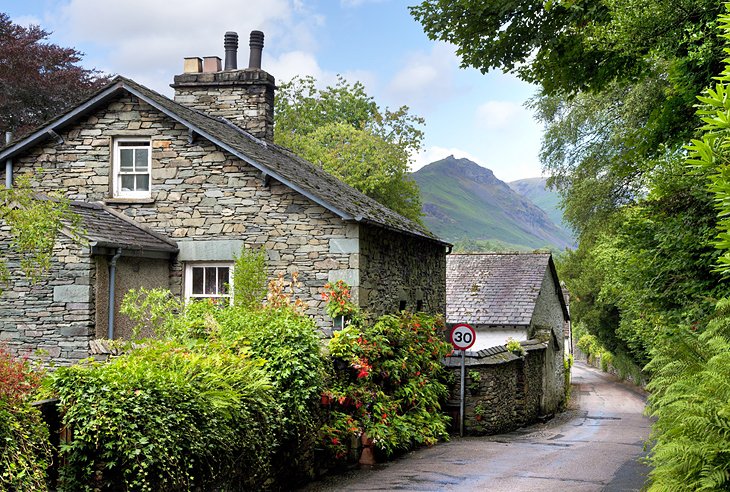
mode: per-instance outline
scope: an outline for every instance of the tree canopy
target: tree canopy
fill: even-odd
[[[421,201],[417,183],[408,175],[411,156],[421,148],[423,133],[418,127],[424,123],[422,118],[412,115],[406,105],[394,110],[380,108],[359,81],[352,85],[340,77],[334,86],[318,89],[314,77],[296,78],[279,86],[275,105],[276,123],[275,141],[336,176],[355,188],[408,218],[421,222]]]
[[[70,107],[104,84],[108,79],[96,70],[83,68],[78,64],[84,55],[73,48],[66,48],[46,42],[50,33],[37,26],[24,27],[13,23],[5,12],[0,14],[0,130],[13,132],[19,136]]]
[[[0,130],[14,132],[16,139],[45,121],[56,116],[104,84],[108,79],[97,71],[84,68],[78,65],[83,54],[72,48],[65,48],[45,42],[50,33],[37,26],[24,27],[13,23],[5,13],[0,13]],[[53,200],[36,200],[30,184],[30,176],[16,176],[15,185],[12,189],[5,189],[5,183],[0,183],[0,221],[9,226],[10,244],[20,256],[19,266],[24,273],[33,280],[49,269],[56,232],[65,224],[74,226],[79,220],[69,211],[68,201],[60,197]],[[4,255],[0,259],[0,294],[11,273],[6,262],[8,255]],[[4,134],[0,147],[5,143]]]

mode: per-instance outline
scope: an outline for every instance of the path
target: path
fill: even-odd
[[[647,468],[636,461],[643,453],[643,443],[649,436],[650,420],[642,414],[646,398],[640,391],[597,370],[578,363],[573,369],[573,401],[571,409],[549,422],[501,435],[485,437],[454,438],[449,442],[411,453],[393,462],[378,466],[371,470],[357,470],[310,484],[305,490],[312,491],[364,490],[371,491],[407,490],[412,491],[485,491],[496,492],[547,491],[606,492],[639,491],[644,483]]]

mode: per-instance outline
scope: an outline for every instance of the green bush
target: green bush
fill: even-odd
[[[276,439],[282,444],[275,458],[274,468],[287,475],[288,482],[311,474],[311,454],[316,443],[317,430],[321,424],[319,405],[324,377],[324,366],[317,328],[313,320],[288,308],[252,310],[230,308],[215,311],[215,319],[220,325],[219,335],[224,344],[234,350],[240,347],[250,347],[252,354],[262,359],[264,368],[276,391],[275,403]]]
[[[656,418],[652,435],[655,442],[650,455],[650,463],[654,467],[650,474],[651,482],[650,491],[681,490],[730,491],[730,298],[718,302],[717,315],[700,335],[698,326],[677,329],[665,336],[654,352],[654,357],[647,367],[654,374],[648,388],[651,392],[649,409],[652,416]]]
[[[50,462],[50,447],[47,427],[39,411],[30,405],[41,379],[41,374],[33,371],[27,360],[16,359],[0,348],[0,490],[33,491],[46,489],[46,470]]]
[[[315,323],[309,318],[296,312],[297,302],[278,302],[290,307],[253,309],[245,306],[219,306],[207,301],[184,304],[171,298],[167,291],[150,290],[133,291],[124,301],[125,310],[132,319],[141,323],[147,330],[184,344],[194,340],[218,343],[222,350],[236,353],[241,350],[250,350],[251,356],[260,360],[262,366],[275,390],[275,399],[270,410],[274,421],[266,438],[275,444],[275,452],[272,458],[273,468],[291,481],[311,475],[311,459],[318,429],[321,423],[319,405],[324,369],[319,336]]]
[[[116,485],[128,490],[157,490],[211,488],[236,484],[244,489],[264,484],[270,472],[269,464],[275,443],[266,437],[272,434],[273,389],[260,363],[249,356],[246,350],[234,353],[212,342],[201,344],[164,341],[148,341],[145,347],[133,350],[107,363],[93,363],[58,369],[51,379],[61,401],[64,424],[72,429],[73,437],[70,443],[62,445],[61,487],[66,490],[92,490]]]
[[[326,395],[330,405],[330,420],[322,431],[322,441],[335,457],[345,458],[347,441],[363,433],[373,439],[375,448],[388,455],[400,450],[406,450],[415,445],[432,444],[447,436],[448,418],[440,412],[440,403],[447,397],[447,389],[443,381],[445,371],[441,359],[451,352],[451,346],[444,342],[439,330],[443,327],[443,320],[420,313],[412,314],[404,312],[397,316],[383,316],[375,325],[361,329],[352,325],[335,334],[329,344],[329,349],[335,368],[335,375]]]
[[[253,250],[242,248],[240,255],[236,257],[233,272],[233,281],[234,287],[233,291],[234,303],[237,307],[252,308],[260,306],[265,297],[266,293],[267,274],[266,271],[266,254],[263,248],[255,251]]]
[[[564,359],[564,395],[563,408],[567,406],[570,400],[571,394],[571,370],[574,364],[574,358],[572,354],[568,354]]]

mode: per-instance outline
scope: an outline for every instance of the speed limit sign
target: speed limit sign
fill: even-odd
[[[461,350],[465,350],[471,347],[475,343],[476,335],[475,330],[470,325],[463,323],[453,325],[450,335],[452,345],[457,349]]]

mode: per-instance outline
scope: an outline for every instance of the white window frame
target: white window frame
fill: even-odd
[[[152,140],[148,137],[128,137],[126,138],[115,138],[113,146],[113,181],[112,185],[114,198],[150,198],[152,187],[152,175],[151,171],[152,165]],[[130,174],[146,174],[148,177],[148,189],[137,191],[123,190],[121,186],[121,176],[126,173],[122,173],[121,168],[121,149],[141,149],[143,148],[147,150],[147,173],[129,173]],[[140,142],[139,146],[130,145],[128,143]],[[127,143],[127,145],[120,145],[120,143]]]
[[[233,271],[234,263],[232,262],[185,262],[185,268],[184,283],[185,303],[201,299],[229,299],[229,303],[233,304]],[[229,270],[229,277],[227,283],[229,287],[228,293],[224,294],[217,293],[215,294],[193,294],[193,268],[208,268],[210,267],[227,267]],[[202,283],[205,284],[205,278]]]

